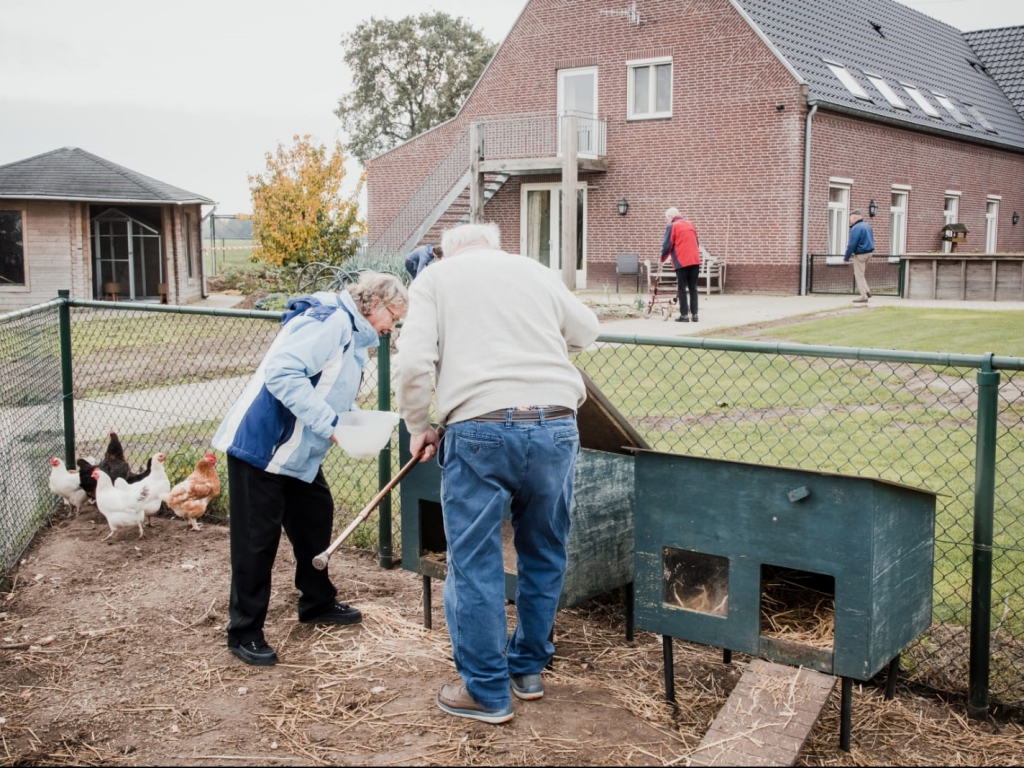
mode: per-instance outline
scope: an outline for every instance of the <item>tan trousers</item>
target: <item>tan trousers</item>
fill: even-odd
[[[853,255],[851,259],[853,267],[856,285],[861,299],[866,301],[869,297],[869,288],[865,277],[866,267],[873,254],[867,253]]]

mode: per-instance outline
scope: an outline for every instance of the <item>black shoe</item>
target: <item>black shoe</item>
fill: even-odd
[[[343,625],[347,625],[360,623],[362,619],[362,613],[357,609],[341,603],[336,603],[326,611],[313,617],[299,620],[303,623],[327,623]]]
[[[697,321],[698,323],[698,315],[694,314],[693,316],[692,314],[692,322],[696,323]]]
[[[686,316],[681,316],[676,318],[676,322],[688,322],[690,321],[688,317]]]
[[[267,644],[265,640],[255,640],[242,643],[229,638],[227,644],[229,651],[248,664],[256,666],[273,666],[279,661],[275,650]]]

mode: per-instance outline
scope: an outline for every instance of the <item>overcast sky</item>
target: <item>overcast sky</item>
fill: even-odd
[[[218,215],[251,212],[247,175],[264,171],[264,153],[306,132],[321,142],[346,141],[333,112],[339,97],[352,87],[339,39],[368,16],[397,18],[434,9],[465,18],[495,42],[504,38],[525,4],[525,0],[376,0],[366,4],[337,0],[178,0],[172,4],[133,0],[3,0],[0,43],[0,165],[66,146],[77,146],[126,167],[218,201]],[[905,4],[964,31],[1024,24],[1024,0],[899,0]],[[359,175],[358,164],[350,163],[350,183]]]

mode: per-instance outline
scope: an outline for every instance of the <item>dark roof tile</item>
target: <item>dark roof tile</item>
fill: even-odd
[[[75,147],[67,147],[0,166],[0,198],[26,198],[115,202],[197,204],[213,204],[212,200],[141,174]]]

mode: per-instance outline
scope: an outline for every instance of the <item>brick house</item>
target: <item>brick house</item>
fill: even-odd
[[[143,175],[77,148],[66,147],[0,167],[0,312],[18,309],[54,299],[58,290],[69,289],[73,299],[101,299],[115,295],[118,300],[160,300],[164,294],[170,303],[183,304],[202,298],[204,288],[200,233],[203,205],[212,205],[214,201]]]
[[[1024,108],[1004,91],[1019,77],[1023,37],[999,36],[1000,45],[981,46],[986,34],[962,32],[891,0],[788,0],[530,0],[456,117],[371,160],[367,165],[369,243],[372,251],[402,252],[422,242],[436,242],[442,228],[475,214],[501,225],[503,248],[524,253],[561,269],[561,255],[575,256],[577,288],[614,284],[617,253],[659,256],[666,207],[677,206],[696,226],[707,252],[728,262],[728,290],[801,293],[810,255],[844,252],[848,210],[872,208],[877,254],[943,251],[942,226],[962,222],[971,233],[957,252],[1024,252],[1024,226],[1012,222],[1024,205]],[[561,151],[565,136],[558,114],[576,114],[578,163],[569,168]],[[574,175],[579,192],[574,239],[566,198]]]

